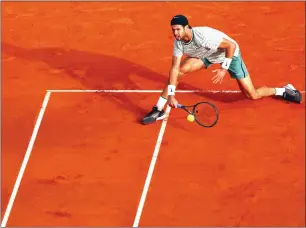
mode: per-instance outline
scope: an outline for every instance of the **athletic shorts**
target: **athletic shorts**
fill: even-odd
[[[238,56],[234,56],[231,63],[229,68],[228,71],[231,77],[235,79],[241,79],[247,77],[249,74],[245,64],[243,60],[240,51]],[[202,59],[202,60],[206,68],[213,64],[208,60],[205,58]]]

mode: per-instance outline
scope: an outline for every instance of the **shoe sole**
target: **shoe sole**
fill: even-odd
[[[293,90],[296,90],[294,86],[291,84],[287,84],[287,85],[283,87],[285,88]]]
[[[142,124],[146,125],[151,124],[157,121],[162,120],[166,118],[166,115],[164,115],[155,119],[153,118],[145,118],[142,122]]]
[[[157,118],[156,120],[159,121],[157,120],[162,120],[166,118],[166,115],[164,115],[162,116]]]

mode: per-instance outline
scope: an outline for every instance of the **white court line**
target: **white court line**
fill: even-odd
[[[56,89],[52,90],[47,90],[48,92],[65,93],[87,93],[85,92],[94,93],[159,93],[163,91],[161,90],[88,90],[74,89],[68,90],[70,89]],[[176,93],[241,93],[241,91],[239,90],[177,90]],[[300,91],[301,93],[305,93],[305,91]]]
[[[136,215],[134,221],[133,227],[138,227],[141,216],[146,198],[147,194],[150,184],[154,169],[158,155],[162,140],[165,130],[167,122],[168,119],[170,114],[171,108],[170,106],[167,106],[166,111],[166,116],[168,116],[164,119],[163,120],[160,130],[157,140],[156,144],[151,161],[148,172],[145,182],[140,201],[138,207]]]
[[[7,222],[15,199],[27,164],[38,132],[44,114],[49,100],[52,92],[65,93],[93,92],[94,93],[159,93],[163,90],[98,90],[64,89],[56,89],[54,90],[47,90],[43,103],[32,134],[25,156],[22,164],[11,195],[7,208],[5,212],[1,227],[6,227]],[[145,183],[140,202],[137,211],[133,227],[137,227],[139,223],[148,190],[157,158],[168,118],[163,120],[163,121],[158,137],[156,145],[151,162]],[[176,93],[239,93],[242,91],[236,90],[177,90]],[[170,113],[171,108],[168,106],[166,110],[166,116]],[[301,93],[305,93],[305,91],[300,91]]]
[[[41,122],[49,100],[50,98],[51,92],[48,91],[46,94],[35,125],[34,128],[27,150],[25,154],[24,159],[22,164],[12,192],[7,208],[5,212],[3,220],[1,224],[1,227],[5,227],[9,217],[10,213],[20,185],[27,164],[37,135]]]
[[[161,90],[76,90],[71,89],[71,90],[66,89],[68,90],[63,89],[65,90],[46,90],[50,92],[67,93],[80,93],[84,92],[99,93],[159,93],[163,91]],[[242,91],[234,90],[177,90],[176,93],[239,93]]]

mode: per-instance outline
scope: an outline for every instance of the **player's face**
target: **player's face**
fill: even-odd
[[[174,36],[176,40],[182,40],[186,35],[186,27],[188,26],[184,27],[181,25],[172,25],[172,31]]]

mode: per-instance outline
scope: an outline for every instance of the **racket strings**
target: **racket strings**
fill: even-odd
[[[194,110],[194,115],[197,121],[201,124],[205,126],[209,126],[214,125],[218,118],[216,109],[211,105],[206,103],[202,103],[202,104],[197,105]]]

